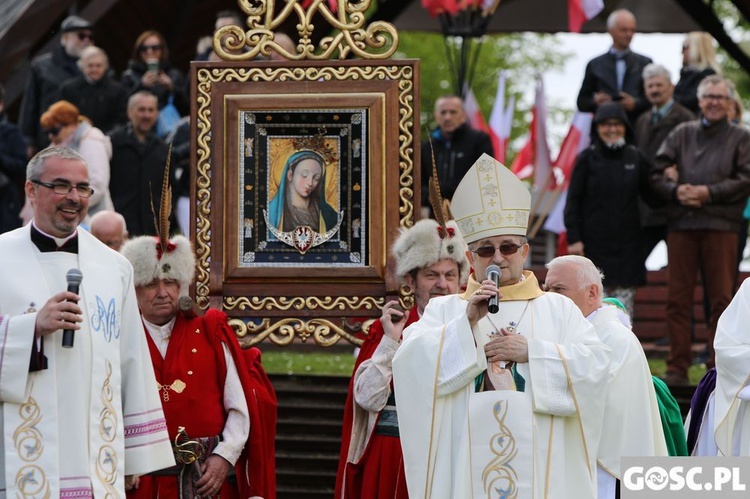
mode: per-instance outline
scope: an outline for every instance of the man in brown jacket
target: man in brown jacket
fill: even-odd
[[[667,241],[669,270],[668,285],[667,324],[670,341],[670,353],[667,360],[668,369],[664,379],[669,384],[686,383],[691,357],[689,324],[699,261],[703,265],[711,310],[709,325],[709,345],[711,353],[707,366],[713,366],[714,358],[712,345],[718,319],[731,300],[736,272],[737,242],[743,212],[750,189],[750,130],[731,124],[727,119],[728,108],[733,98],[733,89],[720,76],[712,75],[705,78],[697,88],[702,119],[681,124],[669,134],[657,153],[652,178],[653,188],[667,201],[668,233]]]

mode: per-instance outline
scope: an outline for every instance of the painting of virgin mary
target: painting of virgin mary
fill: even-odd
[[[289,232],[300,226],[308,226],[313,232],[324,233],[337,225],[338,212],[326,201],[325,192],[325,162],[322,156],[313,150],[299,150],[290,155],[284,165],[278,190],[268,205],[268,222],[282,232]],[[269,235],[269,239],[274,240],[273,235]]]

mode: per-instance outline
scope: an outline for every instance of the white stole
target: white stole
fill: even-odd
[[[48,369],[28,374],[29,353],[36,315],[31,309],[39,310],[51,296],[63,290],[50,290],[32,244],[27,227],[6,236],[2,256],[6,268],[19,271],[18,278],[13,280],[13,286],[0,286],[0,302],[3,314],[11,315],[7,338],[9,343],[27,342],[26,355],[19,359],[18,374],[25,372],[25,383],[20,379],[3,387],[3,412],[5,481],[9,496],[58,497],[61,490],[59,460],[65,458],[65,449],[59,449],[58,432],[65,430],[58,427],[58,390],[71,388],[59,386],[55,374],[55,365],[62,332],[44,336],[44,353],[48,360]],[[79,239],[79,264],[84,277],[81,286],[81,306],[90,331],[93,357],[80,360],[91,364],[89,444],[91,486],[95,497],[119,497],[124,489],[124,430],[121,401],[120,336],[122,298],[126,293],[118,272],[113,269],[114,259],[102,258],[102,252],[94,250],[86,240],[94,237],[80,230]],[[88,480],[78,480],[63,487],[77,491],[88,490]]]

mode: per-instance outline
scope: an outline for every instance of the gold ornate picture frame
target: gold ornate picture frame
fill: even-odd
[[[198,262],[195,292],[196,303],[202,308],[213,306],[225,309],[245,346],[268,340],[281,345],[312,336],[319,345],[331,345],[343,339],[354,343],[363,323],[380,315],[380,308],[389,297],[408,298],[387,266],[388,251],[400,228],[412,226],[418,195],[418,97],[418,62],[410,60],[386,61],[325,61],[196,62],[191,65],[191,88],[196,101],[191,114],[194,170],[191,179],[192,221],[191,232]]]

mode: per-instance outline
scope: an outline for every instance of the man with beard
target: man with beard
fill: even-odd
[[[0,453],[0,490],[9,497],[122,497],[133,476],[172,465],[174,460],[157,391],[144,389],[156,384],[145,339],[142,334],[133,282],[133,270],[125,258],[107,248],[86,231],[76,229],[86,215],[92,190],[86,163],[78,153],[66,148],[47,148],[36,155],[28,164],[25,190],[33,205],[34,219],[25,226],[0,236],[0,251],[5,270],[0,278],[0,341],[4,345],[0,357],[0,424],[6,436]],[[78,292],[63,291],[77,269],[83,278]],[[73,332],[67,343],[65,329]]]
[[[76,62],[83,49],[93,44],[93,25],[88,21],[80,17],[72,15],[64,19],[60,27],[61,34],[60,43],[52,52],[39,56],[32,61],[29,77],[27,81],[21,106],[19,125],[32,153],[45,147],[49,144],[49,139],[40,125],[40,118],[43,112],[48,109],[50,105],[59,100],[59,90],[61,85],[70,78],[80,75],[80,71]]]
[[[465,254],[467,248],[454,221],[448,221],[444,226],[432,219],[424,219],[400,234],[392,249],[397,275],[414,292],[415,304],[408,312],[402,311],[396,301],[390,301],[384,306],[381,318],[372,325],[359,353],[350,384],[343,422],[342,444],[334,498],[371,499],[382,497],[407,499],[408,495],[405,480],[397,413],[392,384],[392,359],[399,346],[403,329],[418,320],[431,298],[457,293],[468,276],[469,264]]]

